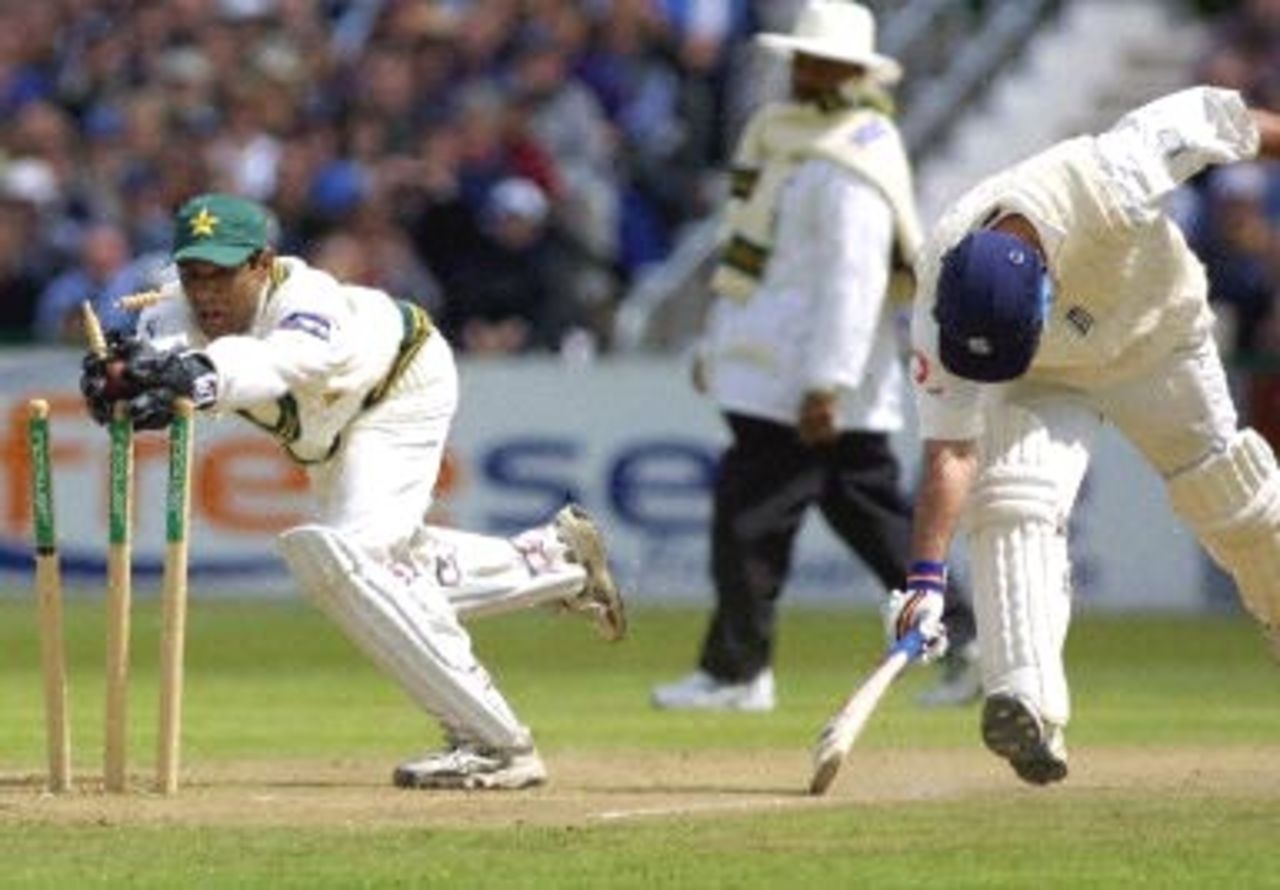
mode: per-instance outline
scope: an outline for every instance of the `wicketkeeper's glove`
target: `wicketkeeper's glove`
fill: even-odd
[[[134,428],[143,430],[164,429],[174,420],[174,401],[181,397],[189,398],[197,409],[209,407],[217,401],[218,375],[212,361],[201,351],[178,349],[158,350],[146,342],[129,357],[125,372],[127,380],[138,392],[129,401],[129,412]]]
[[[105,425],[111,420],[114,403],[128,401],[140,392],[128,379],[125,370],[130,358],[142,345],[142,341],[130,335],[117,331],[111,331],[106,334],[107,352],[101,355],[95,352],[89,352],[83,357],[80,388],[90,415],[99,425]]]
[[[914,629],[919,631],[926,643],[921,657],[922,662],[932,662],[944,656],[949,646],[947,630],[942,620],[946,582],[946,566],[942,563],[919,561],[913,563],[907,578],[905,590],[892,590],[883,608],[886,634],[891,645],[900,640]]]

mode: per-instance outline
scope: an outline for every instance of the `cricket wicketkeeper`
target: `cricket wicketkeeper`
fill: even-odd
[[[591,519],[577,506],[566,506],[550,523],[505,540],[424,525],[459,393],[452,349],[421,308],[373,289],[346,284],[296,258],[277,256],[268,242],[269,213],[256,203],[224,194],[205,194],[188,201],[176,214],[173,255],[180,278],[138,320],[138,337],[112,337],[109,356],[86,356],[81,386],[93,417],[104,423],[116,401],[125,401],[136,429],[163,428],[171,421],[175,397],[189,397],[204,413],[236,412],[274,437],[291,458],[305,468],[315,498],[315,523],[288,530],[280,538],[283,553],[301,589],[383,670],[443,726],[448,749],[398,766],[393,781],[401,787],[462,788],[518,788],[542,783],[546,774],[530,735],[476,658],[458,617],[497,612],[543,603],[561,603],[595,617],[606,636],[617,639],[625,633],[624,606],[610,576],[603,543]]]
[[[926,244],[913,323],[914,371],[926,465],[914,529],[915,558],[944,576],[948,551],[962,508],[967,520],[986,700],[981,722],[984,742],[1029,783],[1061,781],[1068,771],[1063,732],[1070,715],[1062,649],[1071,613],[1067,521],[1087,466],[1093,439],[1105,421],[1117,427],[1164,479],[1173,507],[1221,566],[1233,575],[1245,605],[1280,645],[1280,477],[1272,450],[1256,432],[1237,428],[1237,415],[1213,338],[1205,272],[1159,203],[1205,166],[1280,154],[1280,117],[1248,109],[1234,91],[1198,87],[1160,99],[1127,115],[1102,136],[1069,139],[977,185],[948,210]]]

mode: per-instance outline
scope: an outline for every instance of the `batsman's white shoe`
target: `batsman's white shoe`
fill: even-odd
[[[699,669],[678,681],[655,687],[652,692],[652,702],[655,707],[666,710],[695,710],[761,712],[772,711],[776,706],[774,677],[771,669],[765,669],[750,681],[738,683],[724,682]]]
[[[501,751],[463,744],[400,764],[394,771],[393,783],[396,787],[419,789],[497,789],[514,790],[545,784],[547,772],[535,749]]]
[[[1042,785],[1060,781],[1066,777],[1068,770],[1064,733],[1061,727],[1044,721],[1027,702],[1014,694],[998,693],[987,697],[982,715],[982,733],[984,742],[991,751],[1008,760],[1019,777],[1028,783]]]
[[[601,635],[612,642],[626,637],[627,621],[625,604],[610,572],[604,542],[594,521],[583,508],[575,504],[570,504],[561,509],[553,519],[554,528],[567,549],[567,559],[582,566],[586,573],[586,582],[582,592],[565,604],[572,610],[583,612],[592,616]]]
[[[977,701],[982,694],[981,675],[976,643],[970,642],[947,653],[939,662],[940,677],[936,683],[918,696],[917,703],[925,708],[964,706]]]

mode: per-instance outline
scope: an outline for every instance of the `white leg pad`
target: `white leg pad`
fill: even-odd
[[[289,529],[279,537],[281,551],[300,587],[378,667],[395,679],[416,703],[438,719],[455,741],[477,743],[499,749],[526,748],[532,743],[528,729],[522,725],[472,653],[470,640],[441,591],[420,575],[407,581],[375,562],[330,527],[311,525]]]
[[[1005,405],[990,414],[982,445],[984,465],[967,507],[971,565],[984,689],[989,693],[1014,693],[1033,705],[1044,720],[1064,726],[1069,720],[1069,694],[1062,654],[1070,619],[1070,584],[1066,529],[1068,514],[1088,462],[1087,427],[1075,431],[1071,411],[1057,418],[1059,429],[1052,433],[1038,414],[1016,405]]]
[[[1220,566],[1234,576],[1244,605],[1256,618],[1273,629],[1280,629],[1280,471],[1270,447],[1254,430],[1245,429],[1219,454],[1168,480],[1168,490],[1175,512],[1188,523]]]
[[[567,602],[583,591],[587,575],[582,566],[565,560],[566,549],[550,525],[532,529],[510,539],[487,536],[434,526],[423,526],[412,536],[406,560],[419,572],[430,576],[462,619],[467,619],[505,613],[549,603]]]
[[[1069,693],[1061,654],[1070,618],[1070,597],[1067,585],[1067,549],[1065,536],[1040,522],[978,528],[970,535],[970,554],[978,627],[978,641],[983,670],[983,688],[987,693],[1012,692],[1032,703],[1044,720],[1064,726],[1070,718]]]

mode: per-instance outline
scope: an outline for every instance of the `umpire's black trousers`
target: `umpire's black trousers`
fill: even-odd
[[[772,663],[777,602],[790,568],[794,541],[808,507],[817,505],[828,524],[890,590],[905,582],[910,557],[911,509],[901,489],[900,468],[884,433],[844,432],[830,445],[815,447],[802,444],[794,427],[734,413],[726,413],[733,441],[722,457],[715,487],[712,535],[712,570],[717,602],[700,660],[701,669],[724,681],[747,681]],[[949,591],[945,619],[954,645],[966,643],[974,634],[974,618],[968,601]]]

